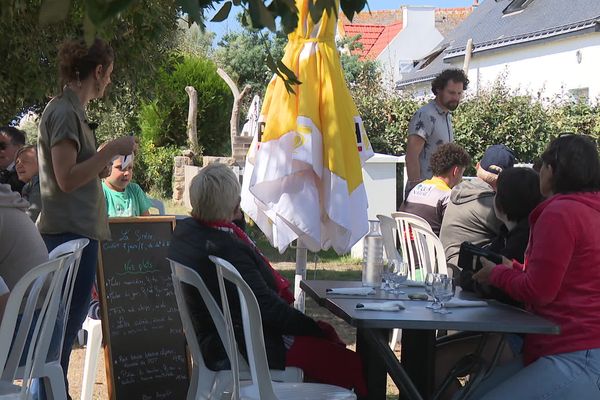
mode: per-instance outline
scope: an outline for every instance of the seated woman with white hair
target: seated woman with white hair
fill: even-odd
[[[220,298],[215,266],[207,256],[214,255],[229,261],[237,270],[255,294],[261,311],[265,346],[270,369],[283,369],[287,366],[302,368],[306,380],[336,385],[355,390],[359,397],[366,398],[367,394],[361,361],[358,355],[344,346],[332,326],[320,321],[315,321],[292,307],[293,296],[289,290],[290,283],[279,274],[245,233],[232,222],[240,216],[240,185],[236,176],[226,165],[212,164],[202,169],[190,184],[190,198],[192,206],[192,217],[177,223],[168,256],[198,272],[215,298]],[[230,368],[227,356],[210,316],[198,292],[190,288],[186,295],[205,362],[211,370],[221,370]],[[246,357],[239,304],[232,303],[232,317],[234,325],[241,328],[235,332],[242,354]]]

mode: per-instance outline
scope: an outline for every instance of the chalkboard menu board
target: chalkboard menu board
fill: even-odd
[[[166,259],[175,221],[174,217],[136,217],[110,219],[112,241],[101,242],[98,279],[107,370],[109,398],[113,400],[124,400],[185,399],[189,383],[186,344],[172,283],[169,263]]]

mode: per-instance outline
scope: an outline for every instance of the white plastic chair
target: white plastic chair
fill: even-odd
[[[64,284],[70,269],[72,255],[65,255],[45,263],[27,272],[15,285],[10,294],[0,326],[0,399],[4,400],[15,399],[23,400],[30,397],[30,385],[33,379],[43,375],[46,370],[45,366],[49,351],[54,329],[58,318]],[[18,367],[24,353],[26,351],[25,366]],[[22,379],[22,385],[18,386],[13,384],[14,379]],[[43,302],[35,319],[36,308],[42,298]],[[61,368],[60,379],[64,383]],[[17,326],[19,315],[21,319]]]
[[[446,259],[444,248],[438,236],[429,229],[418,225],[411,225],[414,239],[421,266],[425,266],[425,271],[430,272],[444,274],[448,274]]]
[[[227,261],[214,256],[208,256],[216,265],[224,317],[228,334],[221,336],[221,340],[230,348],[229,354],[234,356],[230,358],[234,380],[232,399],[255,400],[287,400],[348,399],[356,399],[356,395],[350,390],[331,385],[312,383],[289,383],[273,382],[268,366],[263,335],[261,315],[257,300],[252,291],[236,269]],[[237,287],[240,303],[245,341],[251,376],[251,381],[239,381],[239,367],[237,355],[237,346],[225,284],[225,279]]]
[[[49,259],[53,260],[65,256],[69,256],[67,263],[67,272],[65,278],[64,290],[62,292],[60,300],[60,307],[62,322],[62,330],[60,339],[58,356],[52,360],[47,360],[42,369],[39,370],[34,377],[39,378],[48,378],[51,394],[54,399],[62,399],[67,397],[66,387],[64,381],[64,375],[60,361],[60,349],[62,349],[73,290],[83,250],[89,243],[89,239],[82,238],[72,240],[64,243],[58,246],[49,253]],[[19,370],[16,375],[21,376]]]
[[[386,257],[388,261],[395,260],[402,261],[402,255],[398,252],[397,247],[397,229],[396,222],[393,218],[383,215],[376,215],[380,222],[380,227],[383,239],[384,246]]]
[[[87,331],[86,349],[85,354],[84,368],[82,376],[82,382],[80,400],[91,400],[93,394],[94,382],[97,370],[97,363],[102,343],[102,325],[100,320],[93,319],[87,316],[82,326],[82,331]]]
[[[151,204],[151,208],[156,208],[158,211],[159,215],[165,215],[165,207],[163,202],[157,199],[152,198],[148,197],[148,201],[149,200]]]
[[[192,357],[193,362],[190,385],[188,391],[187,400],[211,399],[220,398],[225,391],[230,390],[233,383],[232,370],[212,371],[207,367],[204,361],[190,315],[189,309],[182,290],[182,282],[195,287],[199,292],[212,318],[214,324],[221,338],[226,334],[227,329],[224,318],[216,301],[200,276],[193,270],[173,260],[169,260],[171,267],[173,284],[184,331]],[[300,368],[289,367],[282,371],[271,371],[277,380],[285,382],[303,382],[303,372]],[[242,358],[241,375],[242,379],[249,379],[249,368],[241,356],[236,354],[235,357]],[[225,346],[227,352],[229,357],[229,348]]]
[[[380,227],[383,239],[384,247],[386,255],[388,261],[395,260],[402,262],[403,260],[402,256],[397,249],[397,227],[396,222],[393,218],[383,215],[376,215],[380,222]],[[395,350],[396,345],[401,339],[402,332],[401,329],[395,328],[392,332],[392,336],[389,344],[391,349]]]
[[[412,227],[421,227],[431,231],[431,226],[426,220],[416,215],[404,212],[393,212],[392,217],[396,222],[396,228],[404,262],[408,263],[409,271],[409,278],[416,281],[419,277],[416,272],[418,267],[422,269],[425,265],[426,254],[417,245]],[[423,280],[427,273],[421,273],[420,279]]]

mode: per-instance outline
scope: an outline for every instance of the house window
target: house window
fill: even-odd
[[[503,10],[503,14],[511,14],[523,10],[533,2],[533,0],[514,0]]]
[[[399,64],[399,70],[400,74],[408,73],[409,72],[413,69],[414,65],[412,61],[400,61]]]
[[[568,92],[572,100],[578,102],[583,102],[587,103],[589,100],[589,89],[590,88],[586,87],[584,88],[580,88],[570,89]]]

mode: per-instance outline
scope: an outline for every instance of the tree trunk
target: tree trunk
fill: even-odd
[[[241,93],[240,93],[238,88],[236,84],[226,72],[218,67],[217,72],[222,79],[226,82],[232,92],[234,98],[233,100],[232,111],[230,121],[231,152],[231,157],[235,156],[234,155],[234,147],[235,137],[239,136],[238,128],[239,120],[239,111],[240,103],[243,98],[251,89],[250,85],[246,85]]]
[[[197,92],[195,88],[191,86],[187,86],[185,89],[189,97],[188,119],[187,122],[187,131],[188,145],[191,151],[196,155],[200,155],[199,147],[198,143],[197,126]]]

